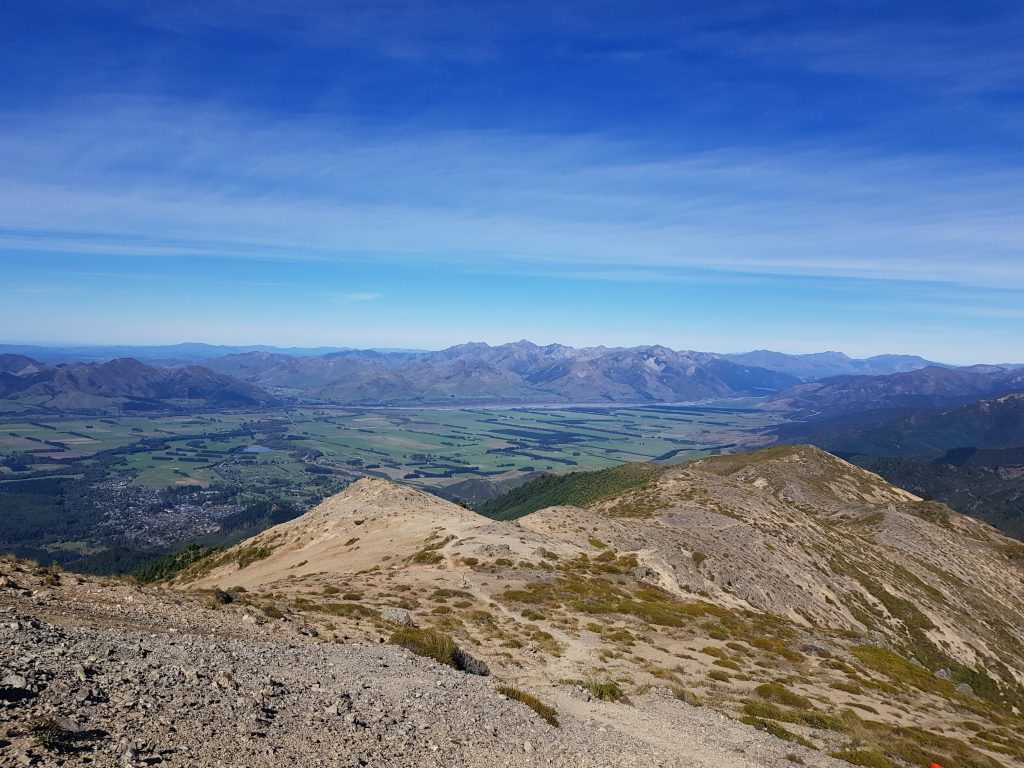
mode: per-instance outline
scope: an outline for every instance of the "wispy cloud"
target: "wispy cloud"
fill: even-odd
[[[349,302],[366,302],[375,301],[384,298],[384,295],[380,293],[368,292],[354,292],[340,295],[342,299]]]
[[[1015,168],[976,166],[942,156],[892,158],[867,152],[798,145],[771,154],[737,149],[671,154],[651,159],[642,147],[600,138],[439,131],[371,138],[319,120],[272,122],[263,117],[207,108],[180,113],[175,104],[128,103],[73,113],[35,114],[3,126],[0,160],[6,171],[0,186],[0,247],[7,250],[132,256],[329,261],[375,258],[414,264],[426,259],[474,268],[524,265],[556,271],[595,269],[611,275],[696,269],[787,275],[838,276],[1024,288],[1024,173]]]

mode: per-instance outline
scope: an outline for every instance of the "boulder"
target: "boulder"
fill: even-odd
[[[414,627],[415,623],[411,613],[408,610],[392,606],[384,606],[380,612],[381,618],[391,623],[406,627]]]

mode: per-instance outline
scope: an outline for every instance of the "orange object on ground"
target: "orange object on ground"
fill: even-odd
[[[936,763],[932,762],[929,767],[930,768],[943,768],[942,766]]]

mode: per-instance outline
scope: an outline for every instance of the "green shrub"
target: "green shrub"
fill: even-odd
[[[50,586],[59,586],[61,569],[58,563],[53,562],[48,566],[37,566],[35,570],[35,575],[39,576],[46,585]]]
[[[51,718],[33,720],[29,726],[29,731],[34,738],[38,746],[44,749],[52,751],[66,751],[72,746],[72,733],[66,730]]]
[[[171,578],[187,568],[209,556],[221,552],[219,548],[211,548],[192,544],[179,551],[158,557],[147,565],[133,574],[140,582],[145,583],[167,580]]]
[[[924,667],[909,661],[893,651],[869,645],[859,645],[851,648],[850,652],[859,660],[875,671],[885,675],[895,682],[911,685],[923,691],[941,693],[948,696],[954,691],[954,685],[948,681],[934,677],[930,671]]]
[[[326,603],[318,604],[304,598],[298,598],[293,601],[294,608],[301,611],[310,611],[357,619],[377,617],[380,613],[375,609],[354,602],[332,603]]]
[[[476,507],[478,513],[496,520],[512,520],[546,507],[566,505],[587,506],[597,501],[646,484],[657,478],[663,470],[646,464],[633,463],[591,472],[574,472],[561,476],[547,475],[526,483]]]
[[[252,563],[269,557],[272,551],[271,548],[264,546],[249,546],[234,553],[233,557],[237,562],[239,569],[243,569]]]

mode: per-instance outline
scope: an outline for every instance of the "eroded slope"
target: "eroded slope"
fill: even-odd
[[[276,527],[183,577],[201,586],[245,586],[245,600],[271,613],[305,615],[330,639],[386,638],[403,610],[417,623],[445,631],[504,676],[534,690],[581,691],[573,680],[585,683],[593,695],[636,695],[654,686],[742,717],[750,724],[817,749],[885,765],[943,764],[993,766],[1020,752],[1024,630],[1023,547],[981,523],[920,499],[818,449],[789,446],[696,462],[660,472],[642,485],[597,499],[585,507],[551,507],[510,522],[491,522],[453,505],[378,481],[364,481],[297,521]]]

